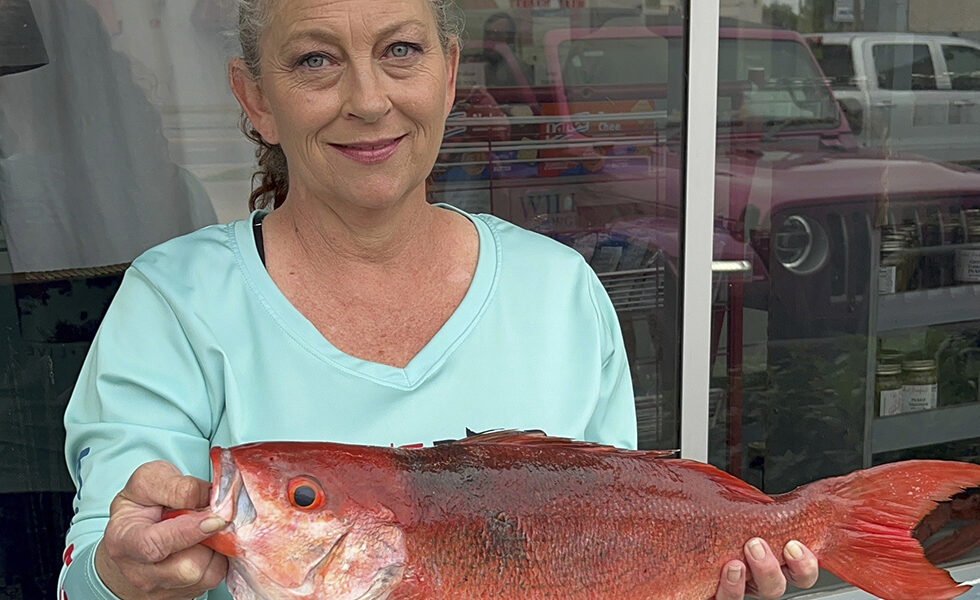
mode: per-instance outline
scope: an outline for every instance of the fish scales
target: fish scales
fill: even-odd
[[[966,488],[980,486],[980,465],[947,461],[903,461],[811,483],[787,494],[769,496],[714,467],[693,461],[663,458],[664,453],[629,451],[520,432],[497,432],[427,449],[403,449],[323,443],[267,442],[211,450],[214,479],[210,509],[230,524],[203,543],[229,557],[228,586],[236,600],[703,600],[713,596],[725,562],[742,557],[742,546],[749,537],[761,536],[777,549],[791,539],[799,539],[818,555],[821,567],[884,600],[948,600],[970,589],[928,562],[911,532],[937,503]],[[172,511],[167,518],[180,518],[181,511]]]
[[[712,596],[718,572],[705,569],[704,556],[721,556],[725,560],[741,557],[741,546],[749,537],[760,534],[772,540],[802,538],[807,545],[820,546],[820,540],[806,530],[822,529],[805,510],[806,499],[792,496],[768,504],[742,497],[733,497],[734,506],[697,502],[697,497],[724,494],[726,489],[708,480],[691,481],[679,461],[653,460],[643,455],[573,453],[569,456],[556,456],[546,448],[509,447],[479,471],[453,465],[470,465],[473,453],[486,453],[486,448],[462,446],[446,449],[456,460],[424,465],[418,472],[409,464],[397,469],[405,474],[403,485],[417,495],[413,503],[420,511],[407,531],[408,556],[421,558],[409,564],[408,573],[418,574],[427,598],[448,598],[465,589],[464,598],[507,598],[515,589],[536,598],[594,599],[599,589],[611,600],[661,597],[665,577],[688,583],[688,589],[670,598],[698,599]],[[696,533],[704,527],[729,532],[724,538],[713,538]],[[445,504],[424,502],[431,496],[442,498]]]

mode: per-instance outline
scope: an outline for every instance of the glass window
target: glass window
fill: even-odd
[[[980,49],[967,46],[944,44],[942,48],[947,67],[947,72],[950,79],[952,89],[976,91],[980,90]]]
[[[852,53],[849,45],[843,44],[828,44],[811,42],[811,47],[818,62],[824,74],[830,81],[833,88],[852,88],[856,87]]]
[[[721,9],[715,218],[731,236],[727,244],[715,244],[715,257],[709,447],[710,461],[769,493],[783,493],[815,480],[910,457],[980,461],[980,277],[971,271],[980,237],[980,146],[977,92],[966,90],[970,75],[980,69],[972,42],[977,14],[926,0],[902,2],[779,2],[760,13],[752,1],[724,0]],[[964,522],[980,517],[974,506],[980,489],[973,489],[942,505],[915,534],[936,562],[980,576],[980,551],[967,548]],[[951,79],[963,77],[953,90],[934,71],[930,49],[943,47]],[[845,585],[824,571],[817,586],[824,590]],[[734,249],[751,259],[738,271]],[[957,38],[936,31],[959,31]],[[841,592],[840,598],[867,597]],[[936,545],[944,537],[959,541]]]
[[[0,0],[0,319],[5,366],[3,420],[0,447],[5,453],[0,501],[0,528],[5,548],[29,549],[18,553],[0,551],[0,596],[35,598],[50,594],[59,568],[74,490],[64,465],[62,414],[86,352],[128,264],[146,248],[201,227],[247,217],[256,150],[240,131],[240,110],[227,85],[227,62],[238,53],[236,36],[237,1],[223,0]],[[617,0],[458,1],[466,22],[455,101],[428,189],[430,200],[495,215],[564,243],[582,255],[608,290],[618,314],[627,348],[642,448],[677,448],[679,420],[678,372],[681,193],[685,83],[685,3],[672,0],[628,4]],[[802,107],[814,104],[802,87],[791,92]]]
[[[928,90],[937,89],[935,73],[929,47],[922,44],[907,45],[899,44],[877,44],[873,50],[873,55],[879,88],[889,90]]]
[[[680,191],[677,185],[682,150],[684,34],[673,5],[671,23],[647,27],[647,17],[665,17],[668,10],[650,5],[648,13],[601,2],[587,8],[567,3],[505,11],[473,8],[466,10],[466,36],[456,99],[430,190],[431,199],[478,212],[490,212],[576,249],[598,274],[616,306],[628,351],[636,399],[641,448],[678,446],[678,304]]]

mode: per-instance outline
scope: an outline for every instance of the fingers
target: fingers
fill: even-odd
[[[810,588],[815,584],[819,574],[819,568],[816,556],[805,546],[796,540],[792,540],[786,544],[783,550],[783,556],[786,563],[783,570],[787,580],[793,585],[799,588]]]
[[[96,553],[96,567],[101,579],[117,596],[168,599],[197,597],[221,583],[227,573],[227,559],[203,546],[197,546],[175,553],[159,563],[149,564],[131,562],[122,564],[100,561],[101,544]]]
[[[174,598],[195,597],[219,584],[227,569],[227,560],[199,543],[227,524],[208,510],[193,511],[161,521],[164,507],[190,509],[208,506],[209,483],[196,478],[182,475],[176,467],[164,461],[156,461],[139,467],[110,505],[110,517],[102,540],[96,550],[96,566],[101,578],[119,597]]]
[[[172,556],[160,563],[154,566],[155,579],[161,582],[160,587],[167,589],[184,590],[190,589],[199,590],[198,593],[215,588],[224,578],[227,571],[227,558],[202,546],[195,546]]]
[[[721,579],[715,596],[715,600],[743,600],[746,586],[746,567],[741,561],[731,561],[726,564],[722,570]]]
[[[162,460],[147,463],[136,469],[119,495],[124,499],[143,506],[160,506],[179,509],[191,509],[207,506],[210,498],[210,483],[194,477],[184,475],[172,464]]]
[[[106,530],[106,537],[113,541],[109,549],[113,558],[124,557],[130,560],[147,564],[158,563],[176,553],[197,545],[225,524],[223,520],[206,511],[190,513],[163,521],[154,521],[153,514],[158,520],[159,510],[143,509],[148,515],[140,516],[135,513],[116,527],[110,522]]]
[[[786,578],[781,568],[780,562],[766,542],[760,538],[753,538],[745,545],[744,549],[749,577],[749,582],[746,587],[747,593],[753,596],[767,600],[772,600],[783,595],[786,590]]]

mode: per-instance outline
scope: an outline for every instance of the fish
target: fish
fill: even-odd
[[[980,465],[959,461],[911,460],[885,464],[810,483],[784,494],[770,495],[708,464],[669,456],[668,452],[628,450],[528,432],[497,431],[442,445],[413,449],[323,442],[260,442],[210,450],[213,480],[209,509],[228,524],[202,543],[229,558],[228,587],[235,600],[632,600],[639,599],[703,600],[714,596],[724,564],[743,557],[743,544],[757,535],[776,548],[798,539],[816,554],[821,568],[884,600],[947,600],[971,589],[928,562],[912,530],[937,504],[966,489],[980,486]],[[168,511],[168,518],[187,511]]]

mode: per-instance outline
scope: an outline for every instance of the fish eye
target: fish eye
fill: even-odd
[[[291,504],[297,508],[304,510],[313,510],[322,506],[325,501],[325,493],[320,483],[311,477],[305,476],[299,476],[290,480],[287,490],[288,497]]]

